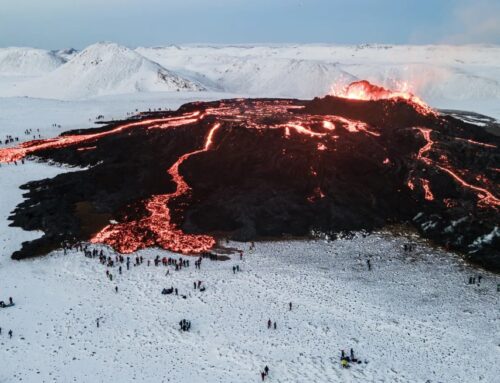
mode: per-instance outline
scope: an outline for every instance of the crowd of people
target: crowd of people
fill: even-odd
[[[114,279],[112,269],[117,270],[120,275],[124,272],[123,266],[126,266],[126,270],[130,270],[131,266],[136,267],[147,265],[146,267],[167,267],[167,276],[170,269],[178,271],[190,267],[190,260],[185,257],[173,258],[175,257],[161,257],[158,255],[151,260],[149,259],[145,260],[143,256],[136,255],[135,257],[118,254],[109,255],[102,249],[92,248],[87,244],[69,244],[67,243],[63,245],[63,253],[67,254],[68,250],[76,250],[82,252],[85,257],[98,259],[100,264],[106,267],[105,274],[111,283]],[[341,367],[347,368],[354,364],[362,363],[354,355],[352,347],[348,356],[342,349],[340,359]],[[204,258],[208,258],[212,260],[218,260],[217,255],[212,253],[203,253],[195,260],[194,264],[196,269],[200,269]],[[160,294],[167,295],[179,295],[179,291],[177,287],[171,286],[172,287],[162,289]],[[179,323],[180,331],[190,331],[191,327],[191,321],[187,319],[182,319]],[[206,286],[202,280],[195,280],[193,283],[193,289],[202,292],[206,291]],[[277,322],[269,318],[267,322],[267,329],[272,330],[278,330]],[[266,365],[260,374],[262,381],[269,377],[270,368]],[[233,275],[241,271],[240,265],[232,265]],[[96,319],[96,327],[99,328],[102,324],[104,318],[100,317]],[[287,306],[289,312],[293,310],[293,303],[289,302]],[[239,259],[243,260],[243,252],[239,250]],[[13,331],[9,330],[8,334],[11,339],[13,335]],[[4,307],[7,305],[2,301],[0,301],[0,307]],[[13,300],[9,297],[9,305],[13,305]],[[118,286],[114,286],[114,291],[118,293]],[[3,330],[0,327],[0,336]],[[371,267],[368,259],[368,265],[370,269]],[[185,294],[180,296],[186,298]]]

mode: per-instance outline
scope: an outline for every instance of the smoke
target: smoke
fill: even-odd
[[[475,0],[473,1],[462,1],[453,11],[453,29],[455,32],[445,38],[445,42],[456,44],[479,43],[485,43],[500,44],[500,2],[497,0]]]

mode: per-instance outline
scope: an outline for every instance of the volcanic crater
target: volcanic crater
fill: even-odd
[[[176,111],[142,113],[128,120],[111,122],[99,128],[67,132],[53,139],[31,141],[12,148],[0,149],[0,162],[18,161],[25,157],[77,166],[82,169],[23,185],[26,200],[16,207],[11,217],[12,225],[28,230],[43,230],[43,237],[26,243],[12,257],[18,259],[47,253],[67,242],[87,241],[106,244],[123,253],[154,246],[188,254],[208,251],[216,245],[216,239],[255,240],[288,236],[309,236],[313,231],[332,235],[361,230],[372,231],[391,224],[410,223],[426,238],[465,255],[468,260],[494,271],[500,272],[499,178],[500,138],[481,127],[435,111],[412,95],[389,91],[365,82],[357,82],[347,88],[344,94],[308,100],[284,99],[235,99],[185,104]]]

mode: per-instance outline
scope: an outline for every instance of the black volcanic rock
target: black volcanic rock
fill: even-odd
[[[149,113],[128,121],[114,122],[97,130],[84,130],[66,133],[60,144],[27,144],[22,154],[89,168],[26,184],[27,198],[12,213],[13,224],[29,230],[43,230],[46,236],[26,244],[13,258],[22,258],[48,252],[66,241],[95,240],[96,233],[112,231],[112,237],[96,236],[120,251],[131,251],[146,246],[156,246],[188,252],[197,252],[208,243],[206,236],[250,240],[292,236],[308,236],[313,231],[335,234],[348,231],[377,229],[389,224],[410,222],[426,237],[450,249],[460,251],[471,261],[493,270],[500,271],[499,187],[500,139],[482,128],[451,117],[422,112],[409,102],[390,100],[363,101],[326,97],[310,101],[259,99],[186,104],[173,113]],[[169,233],[174,227],[189,235],[184,240],[196,242],[197,248],[178,244]],[[17,159],[18,152],[0,152],[0,159]],[[172,175],[177,174],[188,187],[179,191],[180,181]],[[169,217],[150,216],[164,212],[163,205],[167,207]],[[154,206],[154,196],[166,196]],[[123,225],[108,226],[111,219]],[[140,125],[123,128],[132,122]]]

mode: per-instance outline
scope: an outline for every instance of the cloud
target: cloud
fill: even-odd
[[[500,44],[500,2],[497,0],[476,0],[472,1],[463,1],[454,9],[452,14],[453,18],[453,33],[445,37],[446,42],[459,44],[468,43],[487,43]]]

